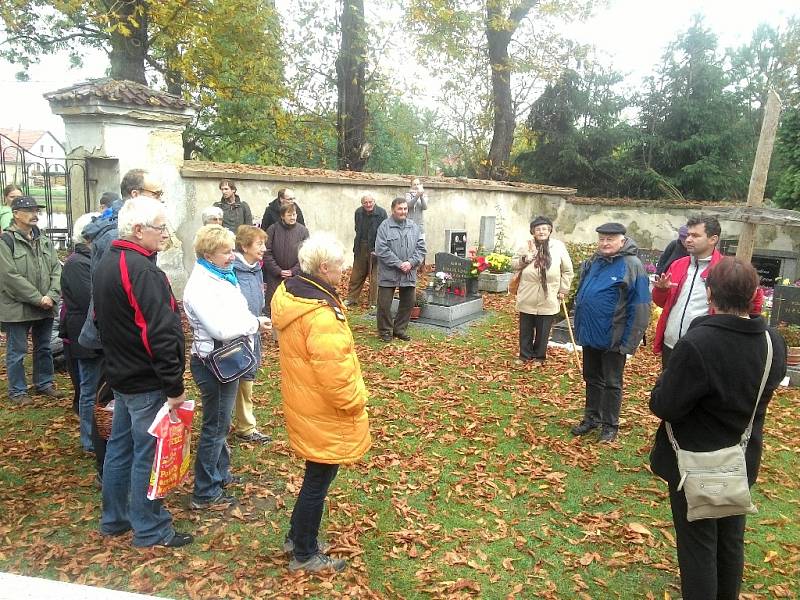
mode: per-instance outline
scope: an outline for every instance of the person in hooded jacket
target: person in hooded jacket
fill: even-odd
[[[222,221],[222,225],[235,234],[241,225],[252,225],[253,221],[251,209],[245,201],[241,200],[237,192],[237,188],[234,182],[228,179],[224,179],[219,184],[219,188],[222,194],[221,199],[213,205],[221,210],[223,214]]]
[[[82,234],[84,227],[100,213],[86,213],[76,220],[73,229],[74,252],[66,259],[61,272],[62,306],[59,322],[59,337],[64,339],[65,354],[76,397],[73,401],[77,409],[80,423],[80,442],[85,452],[94,452],[94,445],[92,437],[92,424],[94,403],[101,363],[100,352],[81,346],[77,340],[87,316],[91,295],[91,246]]]
[[[367,393],[344,307],[336,291],[341,278],[345,253],[342,245],[331,234],[317,233],[304,242],[299,251],[301,272],[280,285],[272,300],[273,323],[280,333],[281,392],[289,442],[296,454],[306,461],[303,481],[291,518],[283,550],[294,555],[288,566],[291,571],[342,571],[346,566],[345,560],[332,558],[326,553],[330,545],[318,539],[325,498],[340,465],[357,462],[367,451],[371,444],[366,406]]]
[[[575,335],[583,350],[583,375],[586,385],[586,400],[583,421],[571,429],[573,435],[582,436],[601,426],[600,442],[612,442],[617,438],[622,397],[622,377],[627,355],[633,355],[640,344],[649,322],[651,299],[647,274],[637,255],[637,247],[634,241],[626,237],[626,228],[621,223],[606,223],[596,228],[598,235],[598,251],[583,264],[580,271],[580,281],[575,300]]]
[[[245,298],[250,312],[257,317],[262,317],[265,305],[264,287],[262,275],[262,261],[265,250],[266,233],[259,228],[251,225],[241,225],[236,234],[236,249],[233,267],[242,294]],[[258,430],[253,409],[252,395],[254,382],[261,360],[262,343],[260,333],[252,334],[253,349],[256,362],[252,370],[240,378],[234,409],[233,430],[234,435],[243,441],[258,443],[269,443],[272,438]]]

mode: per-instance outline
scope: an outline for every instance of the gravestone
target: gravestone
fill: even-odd
[[[794,325],[800,325],[800,287],[779,285],[774,287],[773,303],[770,318],[770,325],[775,326],[782,322]]]
[[[435,272],[444,272],[449,273],[452,277],[451,288],[458,288],[465,289],[472,265],[472,261],[449,253],[440,252],[435,255]]]
[[[796,252],[764,249],[755,249],[751,259],[751,263],[759,274],[761,286],[773,287],[777,279],[788,279],[793,282],[798,278],[798,263],[800,259],[800,254]],[[738,240],[732,239],[723,239],[720,245],[720,252],[726,255],[735,255],[738,248]]]
[[[456,255],[462,258],[466,258],[467,242],[467,232],[463,230],[445,229],[445,236],[446,244],[445,252]]]
[[[649,263],[655,268],[662,253],[662,251],[654,249],[637,249],[637,256],[640,260],[646,269]]]
[[[479,248],[483,249],[484,252],[489,252],[494,248],[495,242],[495,234],[496,216],[483,216],[480,218],[479,241]]]
[[[782,261],[777,258],[753,255],[751,263],[756,270],[759,276],[759,285],[770,287],[774,287],[776,279],[780,278]]]

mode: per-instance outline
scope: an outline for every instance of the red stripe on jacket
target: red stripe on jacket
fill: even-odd
[[[128,271],[126,257],[125,253],[121,251],[119,264],[121,281],[123,289],[134,312],[134,322],[139,327],[142,341],[144,348],[152,360],[153,356],[148,338],[147,329],[147,323],[142,312],[133,290]],[[141,253],[141,248],[133,248]],[[121,246],[119,243],[115,245]]]

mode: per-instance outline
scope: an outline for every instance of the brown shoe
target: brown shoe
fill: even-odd
[[[31,398],[25,393],[24,393],[9,397],[9,401],[13,404],[18,407],[30,406],[33,402]]]
[[[64,398],[64,394],[58,391],[55,387],[51,385],[45,388],[39,389],[36,393],[41,396],[49,397],[55,399],[60,399]]]

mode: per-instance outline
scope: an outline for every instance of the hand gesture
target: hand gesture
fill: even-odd
[[[654,282],[654,287],[661,289],[667,289],[671,287],[677,287],[677,283],[673,283],[671,280],[671,276],[667,273],[663,273],[658,276]]]

